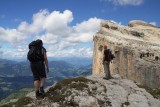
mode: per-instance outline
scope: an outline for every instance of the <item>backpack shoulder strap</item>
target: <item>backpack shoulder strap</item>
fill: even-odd
[[[42,54],[43,56],[45,52],[46,54],[46,49],[42,46]]]

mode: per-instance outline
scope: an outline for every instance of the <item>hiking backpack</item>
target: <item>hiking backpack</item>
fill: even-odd
[[[36,41],[32,41],[29,45],[28,47],[29,49],[27,56],[27,59],[31,62],[45,61],[44,60],[44,58],[42,50],[43,47]]]
[[[111,53],[110,58],[111,56],[111,60],[113,60],[115,58],[114,54]]]
[[[108,49],[104,51],[105,56],[105,60],[110,62],[110,61],[114,59],[115,57],[110,50],[111,49]]]

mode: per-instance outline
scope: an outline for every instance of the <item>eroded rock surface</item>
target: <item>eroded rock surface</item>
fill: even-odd
[[[129,22],[129,26],[125,26],[115,23],[108,21],[102,21],[100,31],[95,34],[94,39],[94,47],[93,66],[93,70],[92,74],[95,75],[103,74],[104,72],[102,61],[103,53],[103,46],[106,45],[110,48],[112,52],[115,56],[116,57],[111,64],[111,73],[114,74],[118,74],[122,76],[122,78],[124,78],[132,80],[141,84],[142,85],[153,88],[160,88],[160,35],[160,28],[157,27],[147,23],[143,21],[134,20],[134,21]]]

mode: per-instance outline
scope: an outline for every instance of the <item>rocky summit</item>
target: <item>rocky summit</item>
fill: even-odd
[[[109,21],[103,20],[101,23],[101,27],[99,31],[95,34],[93,41],[94,41],[94,45],[93,66],[93,70],[92,74],[96,75],[103,74],[104,70],[102,62],[103,54],[103,46],[107,44],[108,47],[112,52],[115,56],[115,58],[112,62],[110,66],[112,75],[114,74],[118,74],[123,78],[127,79],[132,80],[144,86],[146,86],[152,88],[160,88],[160,28],[143,21],[138,20],[134,20],[129,22],[128,26],[120,25],[120,24]]]
[[[22,98],[15,102],[11,102],[8,104],[1,107],[13,107],[11,106],[18,107],[160,107],[160,100],[159,100],[155,98],[149,93],[144,89],[137,86],[133,81],[125,79],[123,79],[118,75],[114,75],[113,78],[114,79],[106,80],[103,79],[103,75],[98,75],[100,76],[89,76],[86,78],[82,77],[66,79],[57,83],[52,86],[47,88],[46,91],[46,95],[44,98],[40,99],[36,99],[35,96],[34,92],[29,93],[26,97]]]

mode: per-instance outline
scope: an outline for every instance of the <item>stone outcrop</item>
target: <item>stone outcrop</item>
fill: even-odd
[[[106,80],[102,79],[103,75],[99,75],[97,76],[89,76],[86,78],[81,77],[75,78],[66,79],[51,86],[46,89],[46,97],[45,97],[41,99],[36,99],[35,97],[35,93],[33,92],[29,93],[26,97],[20,99],[16,102],[13,102],[3,106],[1,107],[160,107],[160,100],[156,99],[149,93],[144,89],[137,86],[133,81],[125,79],[123,79],[118,75],[113,75],[114,79]]]
[[[160,28],[150,24],[143,21],[136,20],[129,22],[128,26],[119,25],[119,24],[108,21],[103,20],[101,23],[101,27],[99,31],[95,34],[93,41],[94,41],[94,48],[93,65],[93,69],[92,74],[95,75],[103,74],[104,70],[102,62],[103,54],[103,46],[106,45],[109,47],[116,58],[114,59],[110,65],[111,69],[111,74],[119,74],[122,78],[126,78],[134,81],[141,84],[142,85],[153,88],[160,88],[160,60],[158,59],[155,60],[155,57],[159,58],[160,56]]]

